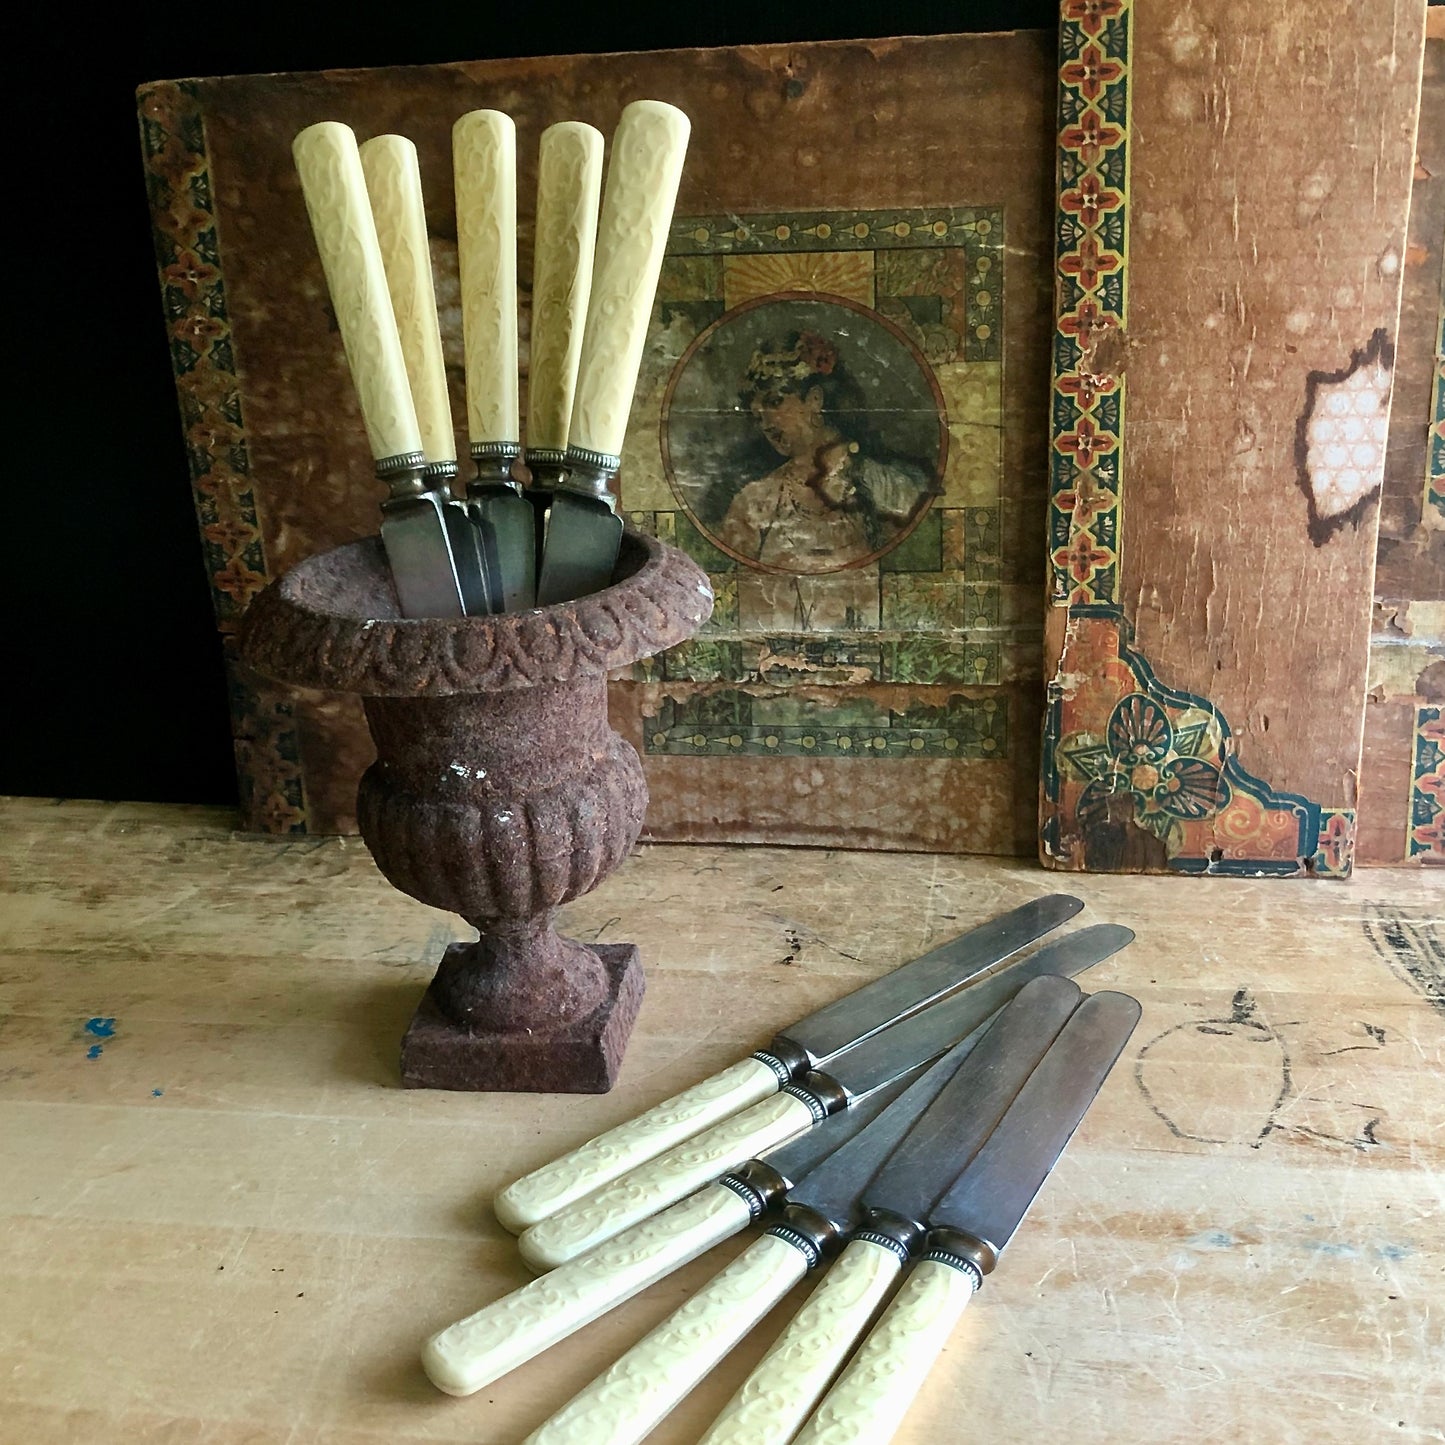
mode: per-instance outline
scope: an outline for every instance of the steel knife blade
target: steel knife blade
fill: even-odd
[[[929,1257],[950,1256],[977,1270],[979,1277],[989,1274],[1105,1081],[1142,1013],[1136,999],[1120,993],[1102,991],[1084,1001],[1031,1075],[987,1141],[930,1211]]]
[[[1054,943],[843,1052],[823,1070],[811,1070],[776,1094],[620,1177],[603,1188],[522,1232],[519,1246],[524,1258],[537,1269],[548,1269],[572,1259],[733,1168],[809,1130],[831,1114],[847,1109],[921,1064],[942,1054],[1005,1004],[1028,980],[1047,973],[1073,974],[1104,959],[1133,940],[1132,931],[1115,925],[1095,925]]]
[[[1084,906],[1081,900],[1067,894],[1051,894],[1029,901],[954,938],[914,960],[803,1018],[776,1036],[768,1051],[796,1071],[825,1066],[830,1060],[966,984],[1078,914]]]
[[[1036,899],[943,943],[926,954],[809,1015],[777,1034],[767,1048],[515,1181],[493,1199],[494,1212],[504,1227],[518,1232],[544,1220],[634,1168],[739,1111],[769,1097],[808,1068],[825,1064],[836,1054],[937,999],[941,993],[958,988],[1079,913],[1082,900],[1057,893]]]

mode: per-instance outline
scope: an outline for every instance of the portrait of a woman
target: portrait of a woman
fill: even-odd
[[[831,572],[859,564],[883,551],[927,504],[935,490],[935,477],[921,461],[891,453],[877,441],[868,425],[868,402],[840,355],[836,341],[815,331],[802,329],[766,341],[751,354],[739,400],[778,459],[776,467],[739,488],[720,523],[717,536],[729,550],[766,568],[805,574]]]

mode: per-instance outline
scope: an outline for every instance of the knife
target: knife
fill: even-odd
[[[642,99],[625,106],[614,137],[597,235],[596,254],[563,476],[555,481],[538,586],[538,602],[545,606],[587,595],[610,584],[623,530],[608,483],[621,465],[620,456],[691,127],[683,112],[663,102]]]
[[[989,1022],[981,1026],[910,1088],[899,1106],[836,1150],[788,1191],[783,1218],[661,1324],[528,1437],[524,1445],[637,1445],[705,1376],[858,1223],[862,1191],[877,1170],[892,1159],[905,1134],[909,1140],[936,1116],[962,1136],[950,1161],[955,1165],[978,1150],[1083,997],[1072,980],[1047,974],[1033,979]],[[778,1413],[777,1403],[769,1401],[770,1422]],[[813,1402],[829,1381],[824,1376]]]
[[[404,617],[451,617],[465,615],[463,599],[443,517],[443,500],[423,477],[426,462],[355,136],[347,125],[324,121],[300,131],[293,143],[293,154],[347,359],[362,412],[378,478],[388,485],[390,495],[382,504],[382,539]]]
[[[1127,995],[1105,992],[1090,997],[1077,1009],[988,1139],[928,1213],[925,1252],[885,1312],[796,1439],[796,1445],[884,1445],[891,1440],[967,1303],[993,1268],[1111,1070],[1140,1017],[1139,1003]]]
[[[1108,957],[1133,941],[1133,932],[1118,925],[1102,924],[1079,930],[841,1053],[825,1070],[811,1070],[777,1094],[633,1171],[575,1205],[523,1232],[518,1244],[526,1262],[542,1270],[564,1263],[717,1178],[720,1174],[804,1132],[828,1116],[846,1109],[921,1063],[942,1054],[1003,1006],[1030,979],[1046,973],[1073,974]]]
[[[535,537],[533,512],[509,472],[520,451],[516,269],[516,194],[515,125],[509,116],[494,110],[476,110],[463,115],[453,126],[453,155],[470,451],[477,473],[467,486],[467,505],[490,580],[492,611],[521,611],[535,605]]]
[[[601,133],[586,123],[569,121],[552,125],[543,132],[540,143],[536,212],[525,460],[532,479],[526,495],[535,511],[537,550],[542,551],[546,510],[564,467],[593,267],[604,144]]]
[[[810,1068],[822,1067],[838,1054],[968,982],[1077,914],[1084,906],[1078,898],[1058,893],[1033,900],[950,940],[926,954],[813,1013],[776,1035],[768,1047],[515,1181],[495,1197],[492,1208],[500,1224],[516,1233],[537,1223],[728,1116],[768,1098]]]
[[[423,1366],[434,1384],[449,1394],[468,1395],[538,1354],[744,1228],[835,1150],[871,1130],[882,1131],[890,1148],[948,1080],[974,1041],[968,1040],[925,1073],[920,1067],[851,1110],[831,1117],[814,1130],[774,1153],[765,1165],[759,1160],[590,1253],[536,1280],[431,1338],[423,1348]]]
[[[416,410],[424,459],[423,480],[438,494],[467,614],[480,615],[490,611],[490,582],[465,505],[452,497],[450,487],[457,473],[456,448],[430,257],[418,155],[414,143],[398,135],[379,135],[361,144],[359,152],[411,393]]]

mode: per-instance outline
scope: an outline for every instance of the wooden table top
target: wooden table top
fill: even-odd
[[[901,1441],[1226,1441],[1445,1440],[1445,881],[1440,874],[1367,870],[1349,884],[1050,876],[1022,860],[721,847],[644,846],[606,885],[563,912],[565,932],[641,946],[650,988],[617,1088],[608,1096],[461,1095],[400,1089],[397,1045],[443,945],[465,926],[396,892],[379,877],[359,839],[279,840],[234,835],[223,810],[13,800],[0,803],[0,1421],[4,1442],[333,1445],[406,1441],[515,1443],[740,1250],[735,1239],[468,1400],[439,1395],[417,1364],[422,1338],[531,1277],[486,1202],[517,1175],[745,1054],[800,1014],[1028,897],[1063,889],[1087,900],[1082,920],[1127,923],[1138,942],[1087,977],[1140,998],[1144,1019],[1095,1107],[952,1340],[897,1438]],[[804,1297],[806,1281],[652,1439],[694,1441]]]

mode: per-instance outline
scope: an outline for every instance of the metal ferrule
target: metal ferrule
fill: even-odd
[[[848,1094],[840,1084],[830,1076],[818,1070],[808,1070],[795,1082],[785,1087],[783,1091],[808,1104],[814,1111],[817,1122],[846,1108],[849,1102]]]
[[[770,1226],[764,1233],[786,1241],[806,1256],[809,1269],[815,1268],[836,1248],[840,1238],[836,1229],[828,1219],[807,1207],[792,1205],[785,1208],[783,1220]]]
[[[562,490],[603,502],[610,509],[616,510],[609,483],[622,464],[619,456],[593,451],[584,447],[569,446],[565,454],[565,472],[553,484],[555,490]]]
[[[720,1178],[718,1182],[739,1196],[748,1206],[752,1218],[757,1219],[774,1202],[786,1192],[789,1182],[761,1160],[750,1160],[738,1169]]]
[[[458,473],[458,463],[454,460],[444,460],[425,464],[422,474],[426,489],[440,493],[444,498],[450,493],[450,484]]]
[[[942,1263],[974,1276],[976,1290],[981,1286],[984,1276],[992,1272],[998,1260],[998,1253],[991,1245],[964,1232],[951,1229],[937,1229],[930,1232],[923,1258]]]
[[[901,1261],[907,1262],[923,1246],[927,1236],[927,1230],[914,1221],[895,1214],[883,1212],[870,1212],[864,1227],[856,1232],[853,1237],[885,1247],[897,1255]]]
[[[375,461],[375,476],[389,488],[390,496],[388,500],[397,500],[409,497],[421,496],[432,489],[425,479],[426,462],[423,453],[416,451],[395,455]]]
[[[520,496],[522,488],[511,476],[511,464],[521,453],[520,444],[503,440],[502,442],[472,442],[469,447],[469,454],[476,467],[476,475],[468,483],[468,493],[504,486]]]
[[[766,1050],[759,1051],[753,1056],[770,1063],[775,1060],[787,1071],[787,1082],[804,1074],[813,1064],[811,1057],[803,1048],[784,1036],[778,1036],[773,1039]]]
[[[750,1057],[770,1068],[778,1078],[780,1087],[786,1086],[791,1083],[797,1070],[789,1066],[788,1062],[767,1050],[757,1050],[752,1053]]]

